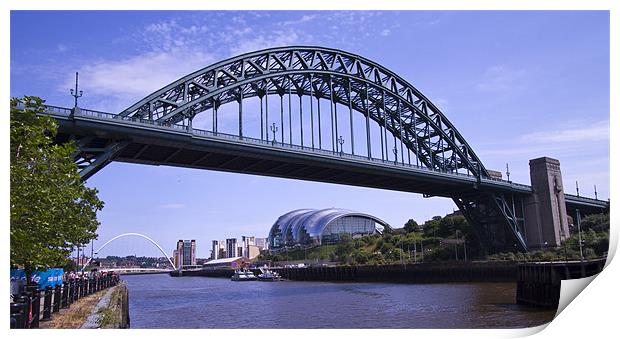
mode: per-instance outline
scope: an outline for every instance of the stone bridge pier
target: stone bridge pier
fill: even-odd
[[[530,175],[533,194],[526,198],[524,202],[525,210],[525,235],[528,248],[533,249],[543,249],[547,247],[559,247],[562,241],[570,236],[565,197],[559,160],[546,157],[542,157],[530,160]]]

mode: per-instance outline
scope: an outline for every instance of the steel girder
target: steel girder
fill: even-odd
[[[153,93],[121,112],[120,116],[135,117],[173,124],[184,123],[190,124],[194,116],[210,109],[217,110],[220,105],[235,101],[240,102],[249,97],[271,95],[283,96],[293,94],[327,100],[347,106],[374,121],[402,142],[419,160],[426,167],[446,172],[465,171],[477,176],[488,177],[488,173],[472,149],[456,129],[437,107],[413,86],[393,72],[374,62],[354,54],[338,50],[319,47],[301,46],[268,49],[242,55],[222,61],[190,74]]]
[[[123,141],[114,141],[103,147],[88,147],[88,143],[94,138],[91,137],[85,137],[77,142],[78,150],[74,156],[74,161],[78,167],[79,173],[81,180],[85,181],[112,161],[117,154],[123,150],[130,142],[125,140]]]
[[[506,197],[499,193],[481,192],[472,197],[455,197],[453,200],[471,224],[477,226],[473,228],[474,232],[484,248],[490,252],[509,251],[518,250],[528,252],[528,247],[523,232],[525,226],[523,216],[517,217],[518,212],[510,206]]]

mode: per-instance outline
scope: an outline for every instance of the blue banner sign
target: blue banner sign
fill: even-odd
[[[23,281],[25,283],[26,278],[25,271],[21,269],[11,269],[10,272],[10,276],[11,282],[19,281]]]
[[[52,287],[52,288],[63,283],[63,279],[64,269],[60,268],[54,268],[44,271],[34,271],[31,277],[31,281],[38,284],[40,289],[44,289],[48,286]]]

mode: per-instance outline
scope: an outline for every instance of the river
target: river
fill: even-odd
[[[173,277],[163,274],[146,275],[125,275],[121,277],[128,285],[131,328],[292,328],[303,329],[326,328],[521,328],[541,325],[553,319],[555,311],[536,309],[515,304],[516,283],[399,284],[387,283],[344,283],[293,281],[271,282],[234,282],[224,278],[196,277]]]

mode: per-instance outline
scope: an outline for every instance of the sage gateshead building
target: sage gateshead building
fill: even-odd
[[[270,229],[268,240],[270,249],[276,249],[286,247],[308,246],[335,243],[339,241],[342,234],[349,234],[354,238],[377,233],[382,233],[387,223],[380,219],[371,215],[338,208],[320,209],[300,209],[289,212],[279,217]]]

